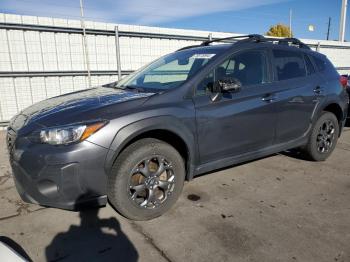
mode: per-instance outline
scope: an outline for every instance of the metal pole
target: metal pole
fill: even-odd
[[[10,30],[6,30],[6,37],[7,47],[9,54],[10,65],[11,71],[12,73],[14,70],[13,63],[12,52],[10,46],[10,41],[8,31]],[[14,89],[15,103],[16,101],[16,109],[18,113],[19,111],[19,107],[17,95],[17,92],[14,78],[12,78],[12,82]]]
[[[346,20],[347,2],[347,0],[342,0],[341,14],[340,19],[339,36],[339,41],[344,42],[345,38],[345,34]]]
[[[330,29],[331,23],[331,17],[329,17],[328,23],[327,36],[326,40],[329,40]]]
[[[292,37],[292,9],[290,9],[289,12],[289,31],[290,29],[289,37]]]
[[[41,32],[38,32],[39,36],[39,41],[40,49],[42,64],[42,70],[45,71],[44,55],[42,45]],[[43,80],[45,93],[45,98],[48,98],[47,91],[46,79],[45,76]]]
[[[26,58],[27,71],[31,71],[30,69],[29,62],[28,51],[26,37],[26,31],[21,32],[23,33],[23,41],[24,47]],[[31,79],[29,76],[29,85],[31,100],[31,104],[35,103],[34,102],[33,92],[31,83]],[[22,22],[23,24],[23,21]]]
[[[320,47],[321,43],[319,41],[316,47],[316,52],[319,52],[320,51]]]
[[[88,50],[88,47],[86,35],[86,31],[84,18],[83,1],[84,0],[80,0],[80,4],[81,22],[81,26],[83,30],[83,42],[84,46],[86,63],[88,76],[88,81],[90,89],[92,87],[91,82],[90,66]]]
[[[120,80],[122,76],[121,73],[121,66],[120,51],[119,34],[118,26],[115,26],[115,38],[116,52],[117,64],[118,76],[118,80]]]

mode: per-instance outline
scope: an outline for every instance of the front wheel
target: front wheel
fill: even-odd
[[[333,151],[337,143],[339,135],[339,123],[336,117],[333,113],[327,112],[323,112],[319,118],[314,125],[310,135],[308,143],[305,148],[305,152],[310,160],[317,161],[323,161],[327,159]]]
[[[162,141],[151,138],[146,138],[135,142],[126,148],[117,159],[113,166],[108,179],[108,197],[110,202],[117,211],[126,217],[135,220],[148,220],[159,216],[166,212],[176,201],[181,193],[183,187],[185,176],[185,171],[184,162],[177,150],[170,145]]]

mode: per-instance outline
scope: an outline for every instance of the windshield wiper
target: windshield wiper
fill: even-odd
[[[115,88],[126,90],[131,90],[136,91],[145,92],[145,89],[141,87],[133,85],[125,85],[121,86],[116,86]]]
[[[119,81],[116,81],[114,82],[102,85],[102,87],[113,88],[115,88],[118,82]]]

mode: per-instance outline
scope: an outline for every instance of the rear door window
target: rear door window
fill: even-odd
[[[305,66],[304,58],[303,57],[303,53],[300,53],[292,51],[287,50],[273,49],[274,64],[277,75],[277,78],[279,81],[302,77],[305,77],[307,74]]]

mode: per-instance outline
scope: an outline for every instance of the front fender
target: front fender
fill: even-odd
[[[189,126],[184,123],[175,117],[171,116],[159,116],[145,119],[132,123],[122,128],[118,131],[111,144],[110,149],[108,153],[106,158],[105,167],[107,174],[110,172],[111,168],[117,157],[121,152],[124,147],[131,141],[138,136],[150,131],[155,130],[162,130],[171,132],[181,138],[186,145],[189,157],[187,165],[187,179],[191,179],[193,176],[194,167],[197,160],[197,149],[195,139],[195,126]]]

